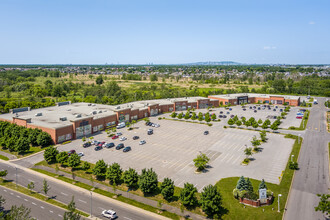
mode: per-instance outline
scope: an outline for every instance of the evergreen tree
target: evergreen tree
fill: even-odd
[[[221,208],[222,200],[222,198],[216,186],[209,185],[203,188],[203,192],[201,194],[201,199],[202,209],[208,217],[212,217],[216,214],[220,212]]]
[[[249,178],[247,178],[246,182],[246,186],[245,190],[246,190],[250,193],[254,192],[253,191],[253,186]]]
[[[197,190],[194,186],[194,185],[189,183],[185,183],[183,188],[180,193],[180,199],[183,205],[187,207],[191,207],[197,204],[197,198],[195,194],[197,191]]]
[[[161,185],[160,190],[161,188],[161,193],[166,200],[169,201],[173,198],[174,192],[174,181],[170,180],[172,179],[166,178],[165,178]]]
[[[262,189],[267,189],[267,187],[263,178],[261,182],[259,185],[259,190]]]
[[[246,186],[246,182],[244,178],[244,176],[241,176],[237,183],[236,188],[239,190],[245,190]]]

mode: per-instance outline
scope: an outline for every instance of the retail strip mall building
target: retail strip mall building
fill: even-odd
[[[113,106],[100,104],[83,103],[60,102],[55,106],[31,110],[29,107],[14,109],[10,110],[10,113],[0,115],[0,120],[6,121],[30,128],[38,128],[50,134],[55,144],[93,134],[107,127],[114,126],[121,122],[126,122],[160,114],[165,112],[180,111],[184,111],[189,108],[200,109],[204,109],[210,107],[217,107],[221,104],[230,104],[235,105],[245,103],[263,103],[282,104],[286,103],[293,106],[298,106],[300,103],[300,97],[294,96],[283,96],[254,94],[231,94],[227,95],[214,95],[207,98],[203,97],[193,97],[166,99],[139,101]]]

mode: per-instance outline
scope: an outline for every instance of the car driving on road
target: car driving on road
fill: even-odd
[[[119,216],[117,216],[115,211],[113,210],[106,210],[102,211],[102,216],[103,216],[110,219],[115,219]]]

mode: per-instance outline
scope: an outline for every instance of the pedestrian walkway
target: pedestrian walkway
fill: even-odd
[[[153,207],[158,208],[158,202],[153,200],[130,193],[123,191],[117,189],[115,193],[113,189],[113,188],[109,186],[106,186],[102,184],[94,183],[94,186],[99,189],[113,193],[118,194],[121,196],[134,200]],[[205,217],[188,211],[181,212],[180,209],[166,204],[162,204],[162,209],[172,213],[174,213],[181,216],[188,216],[193,219],[206,219]],[[36,168],[44,170],[52,173],[56,173],[55,169],[49,167],[41,166],[35,166],[32,168]],[[80,181],[78,182],[84,183],[88,185],[91,185],[91,181],[80,177],[75,177],[75,181]],[[58,174],[66,177],[72,179],[72,175],[68,173],[60,171],[58,171]]]
[[[17,157],[16,156],[9,153],[8,153],[1,151],[0,150],[0,155],[2,155],[8,158],[9,158],[9,160],[17,159]]]

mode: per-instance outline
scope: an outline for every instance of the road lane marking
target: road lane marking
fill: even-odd
[[[11,193],[9,194],[13,195],[13,193]]]
[[[40,208],[44,209],[43,205],[42,207],[41,205]]]
[[[100,208],[98,209],[105,210],[105,209],[101,207],[97,207]]]
[[[8,191],[4,189],[5,193],[6,192]]]
[[[68,196],[68,194],[61,192],[62,195]]]
[[[64,217],[62,215],[58,214],[59,217]]]
[[[54,212],[52,210],[48,210],[52,213]]]
[[[18,195],[15,197],[20,198],[20,196]]]
[[[33,205],[38,205],[36,203],[32,202]]]
[[[123,217],[128,220],[133,220],[127,217]]]
[[[88,202],[78,199],[80,202],[86,203]]]
[[[29,201],[26,199],[24,199],[24,201]]]

